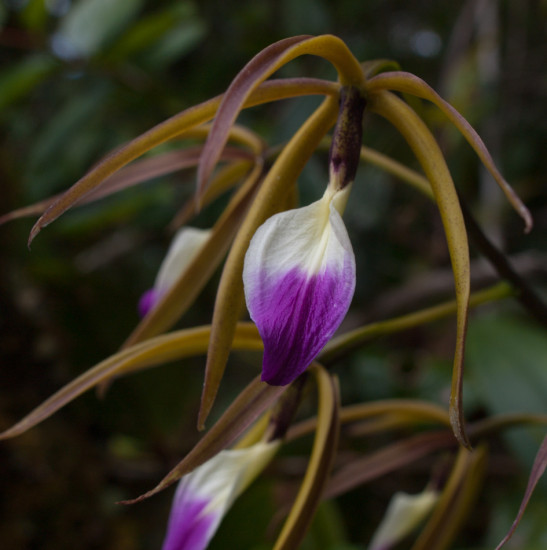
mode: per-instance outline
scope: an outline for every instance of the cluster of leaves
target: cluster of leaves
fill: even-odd
[[[153,339],[154,334],[165,331],[195,299],[202,285],[214,272],[238,227],[239,213],[247,208],[246,202],[254,191],[265,166],[269,167],[279,151],[267,148],[260,138],[243,128],[233,127],[229,135],[231,144],[223,150],[221,158],[227,165],[217,173],[207,189],[191,199],[175,218],[177,224],[193,215],[196,197],[203,207],[233,185],[246,181],[240,192],[233,197],[216,227],[217,239],[203,255],[201,265],[197,262],[158,309],[155,318],[151,315],[135,332],[127,344],[143,343],[111,357],[67,387],[31,415],[10,434],[16,434],[53,412],[57,408],[92,386],[123,374],[192,354],[203,354],[209,341],[208,329],[194,329]],[[536,410],[518,404],[513,408],[504,406],[521,390],[526,406],[543,385],[526,386],[529,377],[512,377],[510,396],[504,395],[505,383],[492,388],[491,380],[498,380],[499,374],[489,375],[487,368],[497,368],[501,359],[508,365],[506,376],[511,377],[513,362],[530,365],[531,376],[537,376],[538,368],[533,366],[544,353],[544,335],[532,326],[518,329],[510,316],[508,320],[477,320],[477,329],[471,330],[468,354],[470,375],[478,378],[472,387],[483,388],[475,405],[487,405],[489,413],[502,413],[508,410],[526,410],[542,414],[541,396]],[[448,425],[444,409],[414,408],[417,403],[402,401],[363,405],[360,409],[342,408],[334,419],[336,393],[325,374],[317,374],[320,390],[320,418],[296,426],[287,434],[290,441],[306,434],[317,424],[323,429],[317,432],[310,468],[323,472],[330,457],[323,449],[330,447],[337,436],[329,427],[359,420],[365,422],[351,427],[358,440],[365,434],[383,434],[387,428],[405,434],[410,426],[433,422]],[[448,449],[455,447],[447,429],[440,435],[428,433],[410,436],[374,453],[369,445],[373,446],[374,438],[359,453],[364,452],[364,462],[352,461],[345,467],[341,467],[326,489],[326,495],[334,496],[424,455],[439,448]],[[254,382],[233,402],[228,414],[210,429],[185,464],[176,468],[175,475],[167,478],[163,486],[237,438],[278,396],[281,390],[266,388]],[[425,548],[440,547],[448,542],[440,537],[438,530],[447,526],[446,514],[451,514],[451,523],[455,529],[469,507],[472,490],[467,491],[467,486],[476,486],[485,458],[481,447],[471,459],[462,453],[453,470],[453,481],[448,483],[441,514],[431,519],[428,538],[419,543]],[[392,379],[386,372],[393,372],[379,348],[372,348],[367,351],[358,351],[351,360],[345,357],[357,381],[367,375],[380,377],[374,389],[367,376],[363,384],[364,388],[347,397],[357,402],[401,394],[419,396],[420,392],[427,392],[421,383],[410,393],[407,386],[409,378],[403,371],[399,380]],[[145,159],[109,178],[109,187],[101,187],[104,194],[174,170],[195,165],[203,152],[201,148],[191,149],[178,147],[155,158]],[[456,304],[446,304],[440,309],[424,310],[418,320],[412,317],[395,318],[383,325],[379,323],[366,326],[344,344],[353,348],[374,336],[395,333],[404,328],[415,327],[424,322],[455,312]],[[363,150],[364,160],[387,168],[424,189],[428,189],[426,180],[370,150]],[[252,326],[241,324],[236,330],[232,349],[260,350],[260,342]],[[498,424],[473,424],[468,431],[475,438],[497,430],[507,422],[517,422],[519,417],[500,419]],[[498,287],[489,294],[475,296],[476,302],[488,301],[510,294],[508,287]],[[175,137],[181,129],[181,117],[163,125],[167,132],[162,139]],[[210,134],[210,127],[200,127],[185,136],[194,140],[201,140]],[[321,361],[328,364],[340,356],[335,345],[325,350]],[[43,223],[52,219],[69,204],[65,195],[58,210],[50,210]],[[324,95],[335,93],[335,86],[317,82],[315,92],[322,86]],[[350,431],[345,445],[350,449],[359,445]],[[507,347],[500,346],[497,337],[505,330]],[[211,117],[219,101],[204,107]],[[427,372],[441,372],[442,368],[427,364]],[[298,82],[300,93],[308,93],[303,80]],[[101,96],[94,90],[89,96],[100,102]],[[67,112],[66,120],[74,123],[74,112]],[[100,189],[95,195],[87,194],[87,199],[99,199]],[[521,440],[512,444],[521,450],[525,445]],[[73,32],[77,25],[66,23],[65,27]],[[373,372],[368,371],[370,362],[377,365]],[[541,420],[541,417],[529,417],[521,420]],[[415,358],[409,371],[417,369]],[[525,340],[520,349],[514,342]],[[489,338],[494,341],[492,346],[485,345]],[[74,144],[78,151],[82,152],[82,146]],[[386,384],[396,391],[386,391]],[[446,532],[443,536],[451,537],[454,533]],[[214,441],[214,446],[208,448],[206,444]],[[206,172],[201,181],[209,180]],[[110,38],[105,30],[103,40]],[[364,478],[355,472],[366,472]],[[316,144],[308,144],[310,152]],[[26,213],[42,209],[42,205]],[[81,196],[77,193],[72,196],[72,200]],[[512,353],[519,358],[511,361]],[[145,150],[136,148],[138,155]],[[299,149],[294,157],[303,154]],[[540,468],[535,469],[537,480]],[[44,157],[51,158],[50,150]],[[95,182],[105,177],[106,171]],[[111,158],[120,158],[116,152]],[[152,51],[147,46],[141,50]],[[157,36],[165,36],[163,30]],[[242,422],[233,421],[244,418]]]

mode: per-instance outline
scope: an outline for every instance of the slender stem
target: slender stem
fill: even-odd
[[[359,347],[365,342],[376,336],[395,333],[452,315],[457,311],[456,301],[448,301],[441,304],[387,320],[369,324],[344,334],[330,341],[318,358],[319,362],[328,365],[350,352]],[[471,308],[484,303],[505,298],[514,294],[512,287],[506,283],[500,283],[492,287],[471,294],[469,304]]]
[[[461,207],[468,233],[472,241],[493,266],[500,276],[504,278],[514,285],[517,291],[515,296],[527,310],[543,325],[547,325],[547,305],[535,291],[530,286],[524,278],[514,269],[506,255],[498,248],[494,245],[482,230],[467,207],[464,202],[460,199]]]

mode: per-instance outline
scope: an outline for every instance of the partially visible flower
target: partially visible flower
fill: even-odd
[[[271,459],[279,446],[279,440],[271,442],[261,442],[247,448],[223,451],[182,478],[179,483],[174,498],[165,539],[163,545],[163,550],[201,550],[205,548],[215,533],[222,519],[235,499],[242,493]]]
[[[155,306],[165,292],[167,292],[176,281],[182,272],[185,270],[207,240],[210,234],[210,230],[204,230],[190,227],[186,227],[179,230],[175,235],[166,256],[163,261],[158,272],[153,288],[146,291],[140,298],[138,307],[140,315],[143,317]]]
[[[307,206],[273,215],[259,228],[252,239],[245,258],[243,277],[247,306],[251,317],[257,326],[264,344],[262,380],[273,385],[285,385],[291,382],[305,370],[332,336],[347,313],[355,288],[355,259],[349,238],[340,214],[344,209],[351,184],[340,190],[330,184],[321,199]]]
[[[402,492],[398,492],[393,496],[383,519],[375,533],[369,547],[369,550],[389,550],[394,546],[414,529],[429,515],[439,498],[439,492],[430,488],[426,488],[422,493],[412,495]]]

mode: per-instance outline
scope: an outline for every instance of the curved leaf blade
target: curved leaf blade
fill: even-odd
[[[449,171],[443,156],[435,139],[425,124],[407,104],[390,92],[380,91],[370,96],[369,103],[370,108],[393,124],[409,144],[430,182],[443,223],[454,274],[457,305],[457,319],[456,344],[450,402],[450,416],[455,435],[464,447],[470,446],[465,430],[462,401],[465,340],[467,329],[467,318],[470,289],[470,265],[467,235],[457,193]]]
[[[532,229],[533,221],[529,211],[509,184],[503,177],[497,168],[488,150],[479,135],[461,114],[438,94],[424,81],[411,73],[400,71],[379,74],[367,82],[367,91],[372,93],[379,90],[391,90],[410,94],[432,102],[437,106],[458,129],[473,149],[502,190],[513,207],[525,222],[525,232],[528,233]]]
[[[207,187],[209,178],[225,144],[228,132],[247,99],[254,89],[281,67],[297,57],[307,54],[323,57],[332,63],[336,68],[339,74],[339,78],[342,83],[354,85],[362,89],[364,85],[364,74],[358,62],[342,40],[332,35],[326,35],[314,37],[307,35],[302,35],[284,39],[268,46],[249,61],[233,80],[226,92],[220,105],[198,169],[197,195],[201,198]]]
[[[176,137],[180,137],[185,132],[213,118],[223,97],[218,96],[207,101],[187,109],[160,123],[123,146],[113,151],[101,160],[52,204],[48,208],[35,224],[31,230],[28,242],[29,246],[40,231],[81,200],[90,192],[102,184],[106,178],[130,162],[156,146]],[[297,78],[276,80],[264,83],[249,96],[244,106],[249,107],[285,98],[306,95],[335,95],[339,86],[334,83],[318,79]]]
[[[543,475],[547,467],[547,435],[543,441],[540,447],[532,468],[524,496],[515,519],[508,533],[495,549],[500,550],[512,536],[521,520],[529,501],[538,482]]]
[[[447,550],[458,533],[463,523],[472,510],[473,503],[477,496],[480,489],[487,458],[486,447],[482,446],[470,452],[466,449],[460,448],[455,464],[431,517],[411,550]]]
[[[212,428],[208,431],[184,459],[167,474],[156,487],[135,499],[121,502],[125,504],[132,504],[144,500],[166,488],[184,475],[202,464],[234,442],[248,427],[252,425],[263,412],[270,407],[277,398],[285,391],[287,387],[273,387],[264,383],[257,377],[242,391]]]
[[[173,360],[205,353],[208,345],[210,334],[210,326],[205,326],[174,332],[148,341],[128,349],[119,352],[91,368],[63,387],[13,426],[0,434],[0,439],[8,439],[21,434],[40,423],[80,395],[99,384],[109,381],[116,377],[161,364]],[[262,350],[262,342],[255,326],[251,323],[243,323],[238,325],[233,343],[234,349],[257,350]]]
[[[318,364],[314,364],[311,370],[316,379],[319,399],[318,424],[309,463],[302,483],[293,506],[278,538],[273,550],[287,550],[299,548],[320,501],[326,484],[337,449],[339,430],[338,414],[339,410],[339,390],[337,381],[330,376],[325,369]]]
[[[411,463],[441,449],[449,448],[457,444],[452,433],[446,430],[420,434],[389,445],[369,455],[354,461],[335,472],[329,481],[323,498],[332,498],[342,494],[354,488]]]

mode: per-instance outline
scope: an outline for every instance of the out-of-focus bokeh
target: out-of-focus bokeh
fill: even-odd
[[[547,5],[545,1],[317,0],[3,0],[0,7],[0,214],[65,190],[104,154],[180,110],[222,92],[245,62],[268,44],[290,35],[331,33],[340,36],[359,59],[390,58],[427,81],[469,119],[482,136],[504,174],[532,210],[535,230],[525,237],[521,223],[462,138],[431,105],[410,100],[434,130],[447,157],[457,185],[484,228],[532,282],[546,272],[547,239],[545,28]],[[198,357],[117,381],[102,399],[90,392],[24,436],[0,444],[0,547],[7,549],[149,549],[161,547],[172,491],[130,508],[114,504],[150,489],[200,437],[195,428],[204,361]],[[192,190],[195,172],[187,171],[164,177],[68,213],[41,233],[28,252],[25,242],[34,219],[18,220],[0,227],[0,429],[9,426],[70,380],[117,349],[138,321],[136,304],[141,293],[150,286],[169,241],[168,222]],[[346,219],[358,263],[358,285],[347,326],[392,315],[453,296],[444,236],[435,208],[415,192],[372,167],[361,166]],[[503,412],[547,412],[547,335],[514,303],[484,309],[472,317],[469,336],[465,409],[472,418]],[[370,344],[338,369],[344,403],[393,397],[418,397],[441,403],[448,401],[454,322],[448,321]],[[504,536],[518,508],[542,430],[519,429],[493,440],[488,474],[480,502],[454,548],[492,548]],[[322,506],[303,549],[342,550],[365,548],[394,491],[421,492],[432,462],[428,460]],[[310,446],[296,444],[237,502],[211,547],[264,549],[279,525],[276,504],[295,488]],[[282,142],[302,123],[319,100],[297,99],[249,110],[239,118],[273,144]],[[541,484],[509,548],[547,548],[547,484]],[[383,120],[366,117],[364,143],[416,168],[407,145]],[[219,413],[258,369],[255,355],[237,354],[232,358],[215,411]],[[301,178],[301,195],[304,202],[320,196],[327,179],[326,157],[314,156]],[[336,76],[325,61],[305,56],[285,67],[282,75]],[[217,275],[179,326],[209,323]],[[208,228],[222,210],[223,198],[199,214],[192,224]],[[373,448],[378,439],[365,439],[356,446],[341,438],[349,453]],[[472,275],[483,273],[477,260]]]

